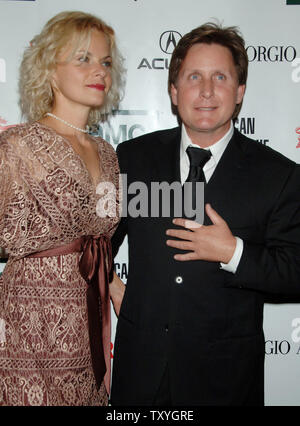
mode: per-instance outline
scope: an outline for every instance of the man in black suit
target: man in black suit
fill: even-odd
[[[127,185],[137,181],[143,182],[150,191],[151,182],[181,182],[197,180],[204,181],[205,212],[204,225],[182,218],[174,219],[174,205],[170,205],[170,217],[133,217],[129,215],[123,218],[113,241],[115,251],[127,233],[129,248],[129,273],[117,327],[114,356],[112,390],[112,403],[118,405],[262,405],[264,400],[264,354],[263,307],[265,294],[300,294],[300,216],[299,209],[300,177],[298,165],[280,154],[244,136],[234,129],[233,122],[240,110],[246,86],[248,61],[243,39],[235,27],[223,28],[214,24],[206,24],[185,35],[180,41],[173,54],[169,71],[169,91],[173,106],[181,123],[178,128],[155,132],[120,144],[117,149],[122,174],[127,174]],[[129,204],[134,195],[128,195]],[[150,213],[151,196],[148,200]]]

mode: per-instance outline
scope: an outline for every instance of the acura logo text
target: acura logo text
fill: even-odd
[[[178,31],[173,30],[169,30],[164,32],[160,35],[159,44],[161,51],[168,55],[172,54],[174,50],[182,36]],[[161,57],[157,56],[159,57],[149,58],[143,57],[138,64],[137,69],[160,70],[165,70],[169,69],[170,56],[166,57]]]

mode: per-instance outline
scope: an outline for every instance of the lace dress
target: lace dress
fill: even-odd
[[[82,160],[74,151],[69,142],[49,127],[36,122],[14,127],[0,134],[0,247],[5,247],[10,255],[0,280],[0,405],[106,405],[108,397],[104,382],[97,388],[91,364],[86,298],[87,284],[80,274],[78,263],[82,253],[74,253],[48,257],[27,257],[34,253],[69,244],[81,236],[105,234],[111,237],[118,223],[119,191],[119,172],[116,155],[112,147],[102,139],[97,138],[101,167],[101,185],[96,188]],[[114,184],[107,189],[106,181]]]

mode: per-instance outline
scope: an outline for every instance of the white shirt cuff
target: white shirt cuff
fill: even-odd
[[[225,264],[221,262],[220,263],[220,268],[228,272],[235,273],[239,264],[243,251],[244,243],[243,245],[243,240],[238,237],[234,237],[236,238],[236,247],[233,255],[229,263]]]

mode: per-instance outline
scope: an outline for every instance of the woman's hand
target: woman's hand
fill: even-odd
[[[114,271],[113,275],[113,279],[109,285],[110,292],[110,296],[113,304],[116,315],[119,316],[119,314],[126,287],[122,280],[118,277],[118,276]]]

